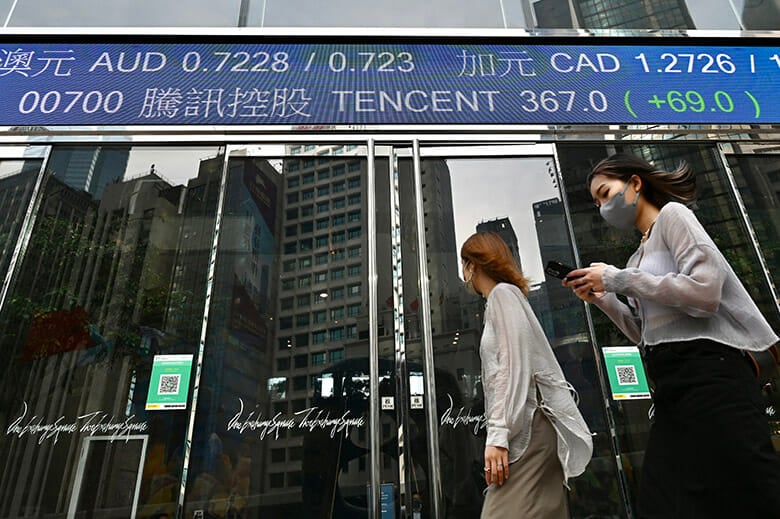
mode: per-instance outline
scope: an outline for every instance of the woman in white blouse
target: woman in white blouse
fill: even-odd
[[[571,386],[567,383],[545,335],[526,298],[527,284],[507,245],[497,233],[479,232],[468,238],[460,249],[466,290],[486,298],[485,321],[480,346],[487,427],[487,435],[484,459],[485,480],[488,486],[481,518],[569,519],[566,489],[568,478],[581,474],[590,460],[592,449],[591,435],[575,403]]]
[[[637,228],[642,234],[641,242],[624,269],[598,262],[571,272],[564,282],[580,298],[599,307],[632,340],[643,349],[646,368],[654,386],[654,415],[639,481],[638,518],[780,518],[780,464],[772,446],[759,385],[744,352],[765,350],[779,340],[716,245],[687,206],[695,200],[695,175],[685,163],[673,172],[660,171],[639,157],[617,154],[598,162],[588,178],[589,191],[607,224],[623,229]],[[627,297],[626,305],[615,294]]]

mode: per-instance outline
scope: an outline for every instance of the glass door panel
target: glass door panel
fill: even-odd
[[[435,420],[424,420],[425,410],[409,405],[414,490],[421,490],[422,518],[432,516],[432,479],[437,477],[442,498],[438,517],[465,518],[478,517],[482,503],[485,427],[479,347],[484,307],[481,298],[467,295],[460,274],[459,247],[474,232],[487,230],[499,233],[509,245],[531,286],[529,299],[569,380],[580,394],[580,408],[595,436],[595,455],[585,475],[573,480],[570,507],[573,517],[596,513],[610,515],[621,513],[622,501],[596,364],[582,303],[561,286],[557,279],[546,278],[542,267],[551,259],[574,265],[574,256],[551,146],[496,146],[492,147],[421,149],[419,198],[415,186],[415,162],[408,152],[398,160],[404,304],[401,309],[406,335],[410,388],[425,388],[425,384],[416,384],[414,365],[425,366],[425,353],[433,355],[433,376],[435,380]],[[432,435],[436,441],[425,443],[425,436]],[[420,241],[417,228],[423,229],[424,237]]]
[[[375,164],[375,178],[371,178],[366,145],[299,144],[293,145],[230,146],[223,214],[200,384],[185,507],[185,517],[368,517],[372,443],[375,434],[381,451],[380,478],[394,484],[397,426],[388,416],[381,419],[379,432],[370,430],[371,383],[370,326],[378,327],[378,347],[386,354],[378,360],[379,391],[392,397],[392,301],[381,300],[378,315],[371,316],[369,240],[389,244],[387,224],[388,204],[388,159],[379,157]],[[370,236],[369,192],[376,185],[376,236]],[[378,284],[390,284],[390,256],[381,252],[383,269]]]
[[[765,145],[749,145],[735,144],[727,147],[725,157],[741,200],[741,206],[745,211],[755,237],[761,256],[752,262],[751,269],[757,278],[763,274],[766,279],[767,288],[764,292],[767,296],[762,310],[776,331],[780,329],[780,298],[778,294],[780,289],[780,156],[773,147]],[[780,381],[777,377],[764,388],[767,399],[766,413],[770,424],[775,451],[780,452]]]
[[[190,388],[169,378],[167,387],[150,387],[153,362],[162,354],[196,354],[203,318],[209,262],[223,160],[217,148],[148,148],[132,146],[54,146],[49,155],[28,246],[11,279],[7,299],[0,315],[0,393],[2,397],[0,421],[6,433],[0,441],[0,517],[64,516],[67,511],[92,507],[91,514],[133,517],[136,509],[143,518],[158,513],[175,514],[185,452],[186,410],[147,411],[147,395],[165,390],[186,400]],[[80,501],[72,491],[78,463],[93,436],[110,436],[117,448],[90,451],[92,466],[133,466],[139,464],[136,444],[121,441],[136,433],[145,436],[148,445],[138,485],[133,477],[112,479],[110,489],[124,497]]]

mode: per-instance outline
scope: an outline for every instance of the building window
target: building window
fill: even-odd
[[[308,357],[305,353],[300,355],[296,355],[294,358],[294,366],[296,369],[300,369],[308,367]]]
[[[324,323],[327,321],[327,314],[325,310],[320,310],[322,311],[317,311],[313,312],[313,319],[315,324],[319,324]]]
[[[337,231],[332,234],[332,238],[334,243],[337,243],[345,241],[345,237],[346,235],[344,231]]]
[[[344,182],[338,182],[333,184],[332,185],[332,189],[333,193],[338,193],[343,191],[346,189],[345,184]]]
[[[283,262],[283,272],[290,272],[295,270],[296,266],[296,261],[294,260],[287,260]]]
[[[344,350],[342,349],[338,349],[336,350],[330,350],[329,353],[329,360],[332,364],[333,363],[343,360],[344,356]]]
[[[344,198],[333,199],[333,208],[335,209],[339,209],[344,208],[346,204]]]
[[[308,333],[302,333],[304,334],[299,334],[295,335],[296,346],[300,347],[304,347],[309,346],[309,338]]]
[[[326,342],[327,338],[326,332],[323,330],[319,331],[314,331],[312,334],[313,344],[321,344]]]
[[[349,286],[349,295],[352,296],[360,295],[361,291],[361,286],[360,284],[357,284]]]
[[[298,211],[297,207],[292,209],[288,209],[286,213],[286,216],[287,220],[293,220],[298,218]]]
[[[306,239],[300,240],[300,251],[304,251],[311,250],[312,248],[312,241],[311,237]]]
[[[326,229],[329,227],[329,223],[327,218],[323,218],[316,221],[317,229],[319,230]]]
[[[284,253],[287,254],[295,254],[297,251],[297,243],[295,242],[289,242],[291,243],[286,243],[284,246]]]
[[[344,338],[344,329],[342,328],[332,328],[330,329],[329,330],[329,338],[331,342],[333,342],[341,340]]]
[[[347,272],[348,276],[355,276],[360,275],[361,271],[361,266],[360,264],[357,264],[353,265],[349,265],[347,268]]]
[[[335,177],[344,175],[345,171],[345,167],[344,165],[340,165],[338,166],[334,166],[332,169],[332,176]]]
[[[346,332],[347,338],[353,339],[357,337],[357,325],[351,324],[353,325],[347,325],[346,330]]]
[[[295,280],[293,279],[283,279],[281,284],[283,290],[290,290],[294,289],[295,285]]]
[[[356,304],[351,304],[347,306],[347,315],[350,317],[355,317],[360,315],[361,307],[362,306],[358,303],[354,303]]]
[[[299,278],[298,279],[298,287],[301,288],[309,287],[311,284],[311,276],[307,275]]]
[[[292,387],[293,391],[303,391],[307,389],[307,385],[308,377],[306,376],[297,376],[293,378],[292,383]]]
[[[301,192],[301,200],[312,200],[314,197],[314,191],[313,189],[309,189]]]
[[[304,168],[310,168],[314,166],[316,164],[315,163],[314,159],[304,159],[302,164]]]
[[[331,298],[334,300],[343,299],[344,297],[344,289],[345,288],[341,287],[339,288],[335,288],[331,290]]]
[[[348,253],[349,257],[360,257],[361,255],[361,247],[352,247],[348,249]]]
[[[356,177],[348,179],[348,188],[350,189],[359,188],[361,183],[360,178],[361,177]]]
[[[286,316],[288,317],[281,317],[279,320],[279,325],[281,330],[293,328],[292,327],[293,323],[293,320],[291,316]]]
[[[323,253],[321,254],[317,254],[315,257],[315,262],[317,265],[321,265],[329,263],[328,262],[328,255],[327,253]]]
[[[324,271],[322,272],[318,272],[314,274],[314,282],[317,283],[323,283],[327,281],[327,273],[328,272]]]
[[[358,227],[357,228],[353,228],[348,230],[348,239],[355,239],[360,237],[362,233],[361,234],[361,229],[362,228]]]
[[[335,280],[344,278],[344,272],[345,272],[343,268],[336,268],[331,271],[331,279]]]
[[[272,489],[281,489],[285,487],[284,473],[269,473],[269,487]]]
[[[344,309],[342,308],[335,308],[331,310],[331,319],[332,321],[336,321],[340,320],[344,318]]]
[[[285,371],[289,369],[290,367],[290,359],[288,358],[278,358],[277,361],[277,370],[280,371]]]
[[[307,173],[302,176],[302,182],[304,185],[314,183],[315,179],[314,174],[312,173]]]
[[[349,205],[353,205],[360,204],[361,202],[361,195],[359,194],[353,194],[348,196],[348,203]]]
[[[314,213],[314,209],[313,205],[307,205],[309,206],[305,206],[301,207],[301,216],[304,217],[309,217],[313,215]]]
[[[327,170],[324,170],[318,171],[317,178],[318,176],[318,180],[322,180],[329,179],[330,177],[330,171],[326,169]],[[329,160],[325,159],[325,163]]]
[[[338,249],[333,249],[331,252],[331,257],[332,255],[334,261],[340,261],[344,259],[345,257],[345,251],[342,247]]]
[[[293,193],[289,193],[287,196],[287,202],[288,204],[297,203],[299,200],[299,196],[297,192]]]
[[[286,448],[272,448],[271,451],[271,463],[281,463],[286,461]]]
[[[291,337],[280,337],[278,340],[278,349],[281,350],[286,350],[293,347],[293,338]]]
[[[290,225],[285,227],[285,236],[287,237],[296,236],[297,234],[297,226],[295,225]]]
[[[353,222],[361,221],[361,213],[358,211],[353,211],[348,214],[348,220],[350,223]]]
[[[330,194],[330,190],[329,186],[322,186],[317,189],[317,196],[326,196]]]
[[[294,188],[299,186],[300,184],[300,177],[296,176],[297,177],[291,177],[287,179],[287,187],[290,188]]]
[[[300,232],[303,234],[307,233],[311,233],[313,230],[313,222],[309,221],[300,224]]]
[[[300,146],[295,146],[290,148],[290,152],[292,155],[296,155],[300,153],[301,151],[301,150]]]
[[[311,358],[312,366],[316,366],[320,365],[325,364],[326,360],[326,356],[325,352],[319,352],[317,353],[313,353],[311,354]]]
[[[304,294],[297,296],[297,305],[300,307],[305,307],[309,305],[310,305],[310,294]]]
[[[315,238],[315,247],[318,248],[325,247],[329,246],[329,241],[328,236],[319,236]]]
[[[323,202],[318,202],[317,205],[317,213],[321,213],[329,211],[329,204],[328,200]]]
[[[360,171],[361,167],[359,162],[353,162],[348,164],[348,172],[353,172]]]
[[[296,316],[296,326],[299,327],[308,326],[309,324],[309,314],[307,313],[305,314],[300,314]]]
[[[307,256],[299,259],[299,268],[302,269],[310,268],[312,264],[311,256]]]
[[[282,298],[280,301],[280,306],[281,310],[289,310],[294,308],[294,298],[290,297],[288,298]]]
[[[337,225],[343,225],[345,222],[345,215],[343,214],[339,214],[341,215],[336,215],[332,217],[332,225],[336,226]]]
[[[304,148],[304,152],[312,151],[315,150],[316,146],[317,145],[313,145],[309,144],[311,145],[305,145]]]

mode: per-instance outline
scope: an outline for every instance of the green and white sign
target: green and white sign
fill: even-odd
[[[189,383],[193,359],[193,354],[179,354],[175,355],[156,355],[154,359],[145,410],[180,410],[186,408],[188,399]]]
[[[624,346],[622,347],[606,347],[602,348],[613,399],[617,400],[630,399],[647,399],[651,398],[648,384],[639,350],[636,346]]]

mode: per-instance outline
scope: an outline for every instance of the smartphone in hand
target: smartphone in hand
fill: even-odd
[[[566,279],[568,275],[572,270],[576,270],[576,268],[556,261],[549,261],[545,267],[545,271],[547,274],[560,279]],[[576,278],[570,278],[575,280]]]

